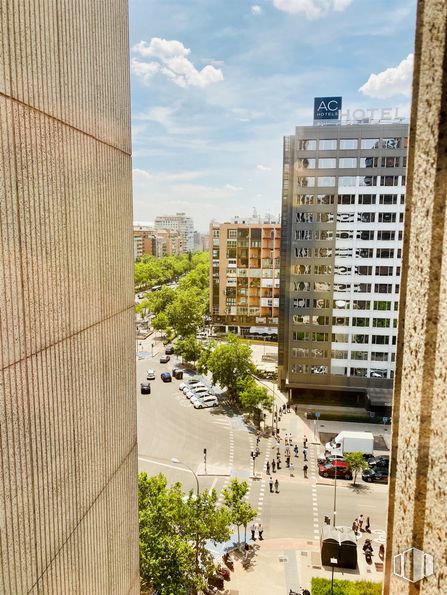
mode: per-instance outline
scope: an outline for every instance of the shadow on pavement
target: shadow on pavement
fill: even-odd
[[[368,494],[371,490],[370,485],[366,484],[357,483],[355,484],[351,483],[346,486],[347,487],[353,492],[357,494]]]

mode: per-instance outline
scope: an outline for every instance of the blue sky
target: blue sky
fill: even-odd
[[[415,22],[415,0],[227,0],[130,0],[130,44],[131,48],[134,221],[152,221],[156,215],[184,211],[193,217],[198,230],[205,232],[211,219],[223,221],[234,215],[249,216],[255,205],[259,213],[280,211],[282,149],[282,136],[294,133],[295,125],[312,125],[313,96],[343,95],[343,108],[399,107],[401,113],[408,112]]]

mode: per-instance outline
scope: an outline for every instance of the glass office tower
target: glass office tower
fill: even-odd
[[[404,210],[406,155],[408,124],[387,122],[383,123],[339,124],[298,127],[295,134],[284,138],[279,345],[279,383],[283,389],[290,389],[293,397],[298,396],[303,389],[318,389],[345,394],[350,391],[367,393],[379,388],[390,394],[394,373]]]

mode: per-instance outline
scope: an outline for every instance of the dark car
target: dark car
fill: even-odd
[[[321,463],[318,465],[319,469],[319,474],[325,477],[333,477],[337,476],[337,478],[352,479],[352,473],[347,463],[343,461],[337,461],[335,460],[330,463]]]
[[[170,373],[168,372],[165,372],[161,373],[161,378],[163,382],[172,382],[172,377]]]
[[[174,347],[171,345],[167,345],[165,349],[165,354],[168,355],[174,354]]]
[[[151,394],[151,388],[150,383],[146,382],[142,382],[140,386],[140,390],[141,394]]]
[[[388,469],[373,469],[365,469],[362,473],[362,479],[366,482],[384,483],[388,483],[388,478],[389,474]]]
[[[163,355],[164,356],[161,356],[159,361],[161,362],[159,363],[168,363],[170,360],[170,356],[168,355]]]
[[[368,458],[368,463],[370,467],[375,469],[377,468],[384,469],[388,469],[389,467],[389,456],[387,455],[380,455],[382,456]]]

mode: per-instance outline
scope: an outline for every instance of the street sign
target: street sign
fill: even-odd
[[[388,417],[383,417],[383,422],[385,425],[388,421]]]
[[[315,416],[317,419],[320,418],[320,414],[321,416],[320,412],[316,412],[315,415]]]

